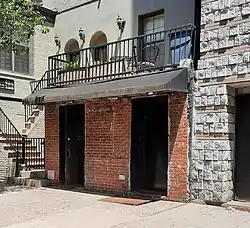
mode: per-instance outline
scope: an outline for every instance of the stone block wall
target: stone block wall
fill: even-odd
[[[201,0],[201,20],[200,49],[201,55],[198,63],[197,78],[197,90],[195,94],[195,98],[194,139],[191,160],[190,187],[191,199],[195,199],[204,201],[225,202],[233,199],[234,195],[233,177],[234,173],[235,151],[235,97],[236,91],[229,84],[249,80],[250,66],[250,0]]]
[[[191,159],[190,186],[191,199],[210,202],[226,202],[233,199],[233,179],[235,132],[235,90],[225,85],[218,85],[202,87],[197,89],[195,100],[195,106],[194,129],[195,137],[193,143],[193,149]]]
[[[227,80],[236,80],[240,77],[241,78],[246,77],[250,70],[250,17],[249,19],[250,11],[250,0],[202,0],[201,21],[200,48],[201,54],[201,58],[198,64],[198,70],[197,75],[200,83],[209,82],[220,83]]]

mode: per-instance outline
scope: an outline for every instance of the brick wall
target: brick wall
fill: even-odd
[[[85,184],[87,189],[97,189],[118,192],[127,192],[129,184],[130,162],[130,143],[131,135],[130,137],[131,127],[131,103],[125,99],[126,100],[112,100],[102,99],[102,100],[87,102],[86,105],[86,140],[85,163]],[[126,175],[126,180],[119,180],[119,174],[123,174]]]
[[[169,177],[168,181],[169,183],[169,187],[168,200],[175,200],[186,201],[188,197],[188,130],[187,107],[187,98],[186,94],[180,93],[175,93],[172,95],[170,95],[169,104],[170,131],[170,135],[169,168]]]
[[[100,99],[102,100],[87,101],[85,109],[85,144],[85,188],[92,190],[99,190],[110,191],[120,193],[127,193],[130,189],[130,157],[131,135],[131,102],[126,99]],[[169,168],[168,180],[169,186],[169,191],[167,199],[172,200],[179,200],[183,201],[187,200],[188,194],[188,132],[187,109],[187,98],[185,94],[177,93],[170,96],[169,108],[170,120],[170,135]],[[45,142],[46,150],[45,158],[46,166],[46,171],[51,170],[55,170],[55,183],[59,182],[59,112],[57,104],[47,104],[45,108],[45,134],[46,138]],[[119,180],[119,175],[125,175],[125,180]]]
[[[55,178],[54,183],[59,183],[59,109],[58,105],[54,103],[50,103],[45,105],[45,151],[45,166],[46,172],[49,170],[55,171]]]

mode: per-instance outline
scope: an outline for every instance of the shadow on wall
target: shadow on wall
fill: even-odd
[[[179,148],[184,149],[183,147],[187,147],[188,143],[188,138],[187,140],[188,134],[188,130],[187,109],[187,99],[185,94],[179,93],[175,93],[174,95],[170,97],[170,104],[169,108],[170,116],[170,150],[169,152],[170,160],[172,155],[175,150],[176,146]]]

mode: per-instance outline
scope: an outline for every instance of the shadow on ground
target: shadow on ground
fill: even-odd
[[[11,185],[9,185],[4,182],[0,182],[0,194],[3,194],[9,192],[18,192],[31,189],[33,188],[23,186]]]

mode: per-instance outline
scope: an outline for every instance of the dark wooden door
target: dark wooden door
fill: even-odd
[[[236,97],[236,139],[235,162],[235,196],[237,200],[245,200],[250,201],[250,95],[242,95]]]
[[[167,178],[168,156],[168,101],[167,97],[158,97],[154,98],[147,98],[134,100],[132,107],[132,137],[131,160],[131,174],[132,190],[138,190],[136,191],[147,190],[160,191],[165,192],[167,188]]]
[[[84,136],[85,128],[85,123],[84,118],[85,116],[84,105],[73,105],[71,106],[66,106],[66,112],[65,116],[66,118],[66,127],[65,142],[66,146],[65,151],[65,168],[66,166],[65,175],[65,181],[67,185],[84,185],[84,154],[85,140]]]

